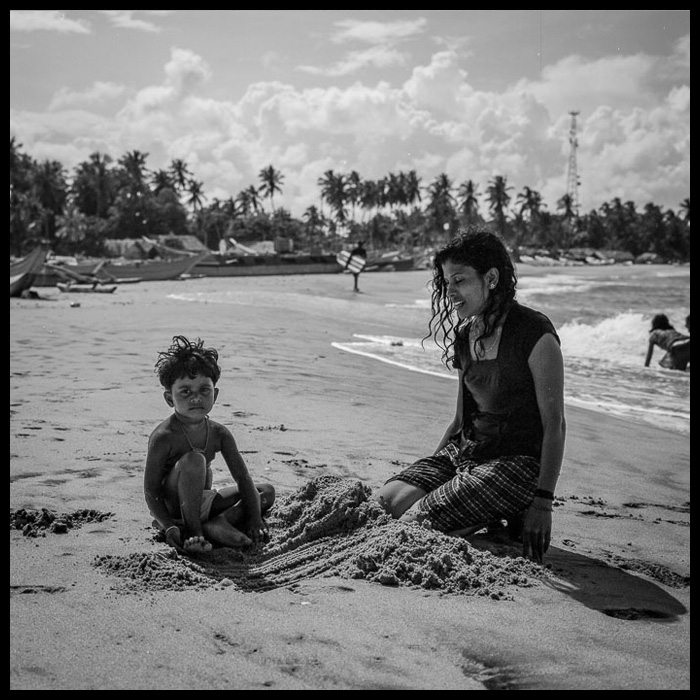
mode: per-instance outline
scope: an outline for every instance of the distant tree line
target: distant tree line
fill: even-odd
[[[478,185],[471,180],[456,185],[444,172],[425,187],[415,171],[392,173],[379,180],[364,179],[355,171],[344,173],[328,170],[318,179],[319,205],[308,206],[301,221],[275,205],[275,197],[283,192],[284,175],[271,165],[260,170],[259,182],[222,201],[216,197],[207,205],[202,183],[196,180],[183,160],[173,160],[167,169],[149,170],[146,165],[148,154],[135,150],[124,154],[115,162],[110,156],[95,152],[69,175],[60,162],[47,160],[40,163],[21,151],[23,146],[10,137],[10,255],[24,255],[42,240],[57,254],[105,255],[105,240],[163,236],[194,235],[211,250],[218,250],[220,241],[232,237],[243,244],[280,238],[291,239],[296,250],[339,250],[345,240],[363,240],[374,250],[434,248],[459,229],[470,225],[486,225],[496,230],[517,254],[523,247],[564,252],[573,248],[625,251],[635,257],[649,252],[667,261],[688,262],[690,258],[690,198],[681,201],[678,212],[649,203],[639,212],[634,202],[616,198],[585,214],[575,211],[568,193],[556,201],[556,213],[549,212],[539,193],[528,186],[514,196],[505,176],[496,176],[488,182],[484,194],[487,211],[482,213]]]

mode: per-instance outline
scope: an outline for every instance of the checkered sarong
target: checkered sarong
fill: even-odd
[[[463,445],[461,451],[456,444],[450,443],[434,455],[419,460],[402,472],[390,478],[387,482],[399,480],[429,492],[419,501],[417,506],[422,516],[426,518],[435,529],[448,532],[512,516],[524,510],[532,501],[538,480],[540,465],[536,457],[521,455],[509,455],[487,460],[476,460],[469,456],[469,445]]]

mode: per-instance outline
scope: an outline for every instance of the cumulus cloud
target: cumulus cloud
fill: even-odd
[[[21,32],[48,31],[66,33],[90,34],[90,25],[86,21],[69,19],[62,10],[10,10],[10,31]]]
[[[335,22],[339,30],[329,38],[333,43],[362,42],[377,45],[395,42],[418,36],[426,30],[427,21],[424,17],[411,20],[399,20],[391,22],[363,21],[349,19]]]
[[[163,17],[173,13],[173,11],[165,10],[100,10],[101,13],[108,17],[111,23],[115,26],[121,29],[133,29],[147,32],[158,33],[161,31],[161,27],[149,19],[149,17]]]
[[[49,111],[63,110],[78,106],[95,106],[121,98],[125,92],[125,87],[111,82],[97,81],[89,89],[82,91],[73,91],[66,88],[60,88],[53,96],[49,106]]]
[[[337,31],[331,34],[329,41],[335,44],[354,44],[369,45],[369,47],[349,50],[341,59],[329,66],[299,65],[298,70],[310,74],[334,77],[349,75],[368,67],[377,69],[406,64],[410,58],[410,53],[400,50],[397,45],[407,40],[421,35],[425,30],[427,23],[426,18],[418,18],[414,20],[399,20],[392,22],[362,21],[349,19],[336,22]]]
[[[405,65],[409,58],[409,54],[398,50],[390,46],[376,46],[364,50],[350,51],[340,60],[329,66],[298,65],[299,71],[315,75],[321,75],[331,77],[338,77],[353,74],[366,67],[385,68],[395,65]]]
[[[669,63],[647,55],[620,56],[591,61],[576,55],[544,67],[538,80],[522,80],[501,91],[474,88],[456,50],[439,50],[398,84],[383,81],[301,89],[283,82],[253,82],[239,100],[208,97],[204,89],[213,76],[211,68],[201,55],[189,49],[174,48],[165,66],[162,82],[120,95],[118,86],[102,82],[81,93],[58,90],[49,115],[11,112],[11,131],[33,156],[57,153],[72,159],[62,162],[70,168],[97,150],[117,158],[133,148],[149,154],[149,168],[167,167],[173,158],[184,159],[209,198],[225,199],[258,182],[259,170],[271,164],[284,175],[283,194],[275,200],[298,217],[309,205],[319,205],[318,179],[328,170],[358,173],[364,178],[378,179],[392,172],[415,170],[425,186],[443,172],[457,185],[473,180],[483,194],[494,175],[505,175],[514,196],[526,186],[538,191],[551,212],[565,191],[569,148],[570,109],[579,109],[578,159],[582,185],[579,193],[584,212],[616,197],[642,205],[650,201],[673,207],[689,195],[689,86],[665,83]],[[345,41],[364,42],[378,61],[381,35],[400,39],[422,29],[421,23],[376,27],[363,23],[344,23],[337,35]],[[99,117],[90,102],[110,98],[124,101],[112,118]],[[679,43],[674,61],[677,67],[689,53],[689,44]]]

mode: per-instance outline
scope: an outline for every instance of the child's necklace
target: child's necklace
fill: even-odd
[[[203,449],[195,448],[190,439],[188,435],[182,422],[176,417],[176,419],[190,447],[192,452],[203,454],[205,454],[208,446],[209,436],[209,423],[208,416],[205,420],[206,434],[205,441],[205,445]]]

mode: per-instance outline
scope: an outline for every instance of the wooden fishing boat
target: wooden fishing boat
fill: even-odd
[[[379,256],[369,256],[364,272],[381,271],[406,271],[414,269],[414,258],[397,251],[393,252],[385,253]]]
[[[342,269],[333,254],[323,255],[288,254],[260,255],[241,255],[225,257],[212,253],[207,259],[196,264],[192,271],[195,274],[200,274],[206,277],[222,277],[245,276],[338,273]]]
[[[120,261],[109,260],[95,273],[98,277],[106,281],[118,284],[122,279],[129,281],[139,277],[142,281],[158,281],[178,279],[190,273],[197,264],[209,256],[209,251],[182,258]]]
[[[23,292],[33,286],[36,280],[37,276],[41,270],[48,254],[48,250],[42,246],[38,246],[28,255],[24,258],[10,263],[10,297],[20,297]]]
[[[60,277],[60,272],[92,278],[96,278],[103,283],[119,284],[141,281],[151,281],[174,280],[190,274],[196,265],[210,255],[208,251],[177,259],[165,259],[116,261],[109,259],[74,265],[51,265],[35,284],[39,286],[54,286],[59,282],[67,281]]]
[[[106,285],[97,282],[90,284],[71,282],[60,282],[55,285],[61,292],[72,293],[112,293],[116,290],[118,285]]]

